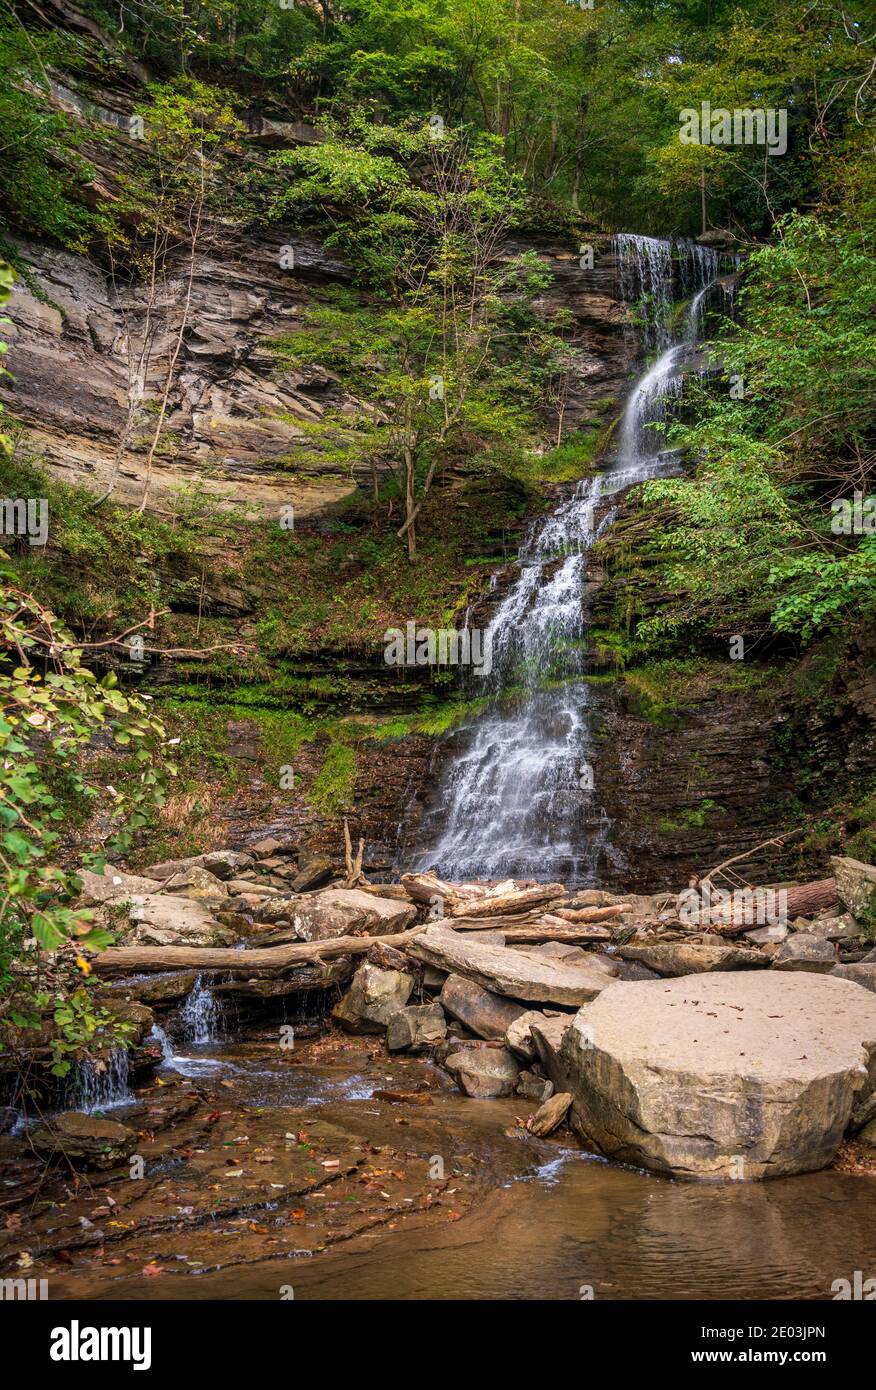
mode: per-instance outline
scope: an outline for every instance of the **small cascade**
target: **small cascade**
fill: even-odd
[[[153,1026],[148,1037],[149,1041],[161,1047],[162,1063],[169,1064],[173,1061],[175,1055],[173,1045],[167,1033],[157,1022]]]
[[[204,985],[201,975],[198,975],[181,1011],[181,1017],[186,1041],[196,1044],[205,1044],[218,1040],[221,1035],[222,1016],[220,1007],[214,998],[208,986]]]
[[[76,1064],[65,1086],[62,1105],[64,1109],[73,1109],[90,1114],[133,1103],[134,1099],[129,1083],[129,1053],[125,1047],[113,1048],[106,1060],[82,1061]]]

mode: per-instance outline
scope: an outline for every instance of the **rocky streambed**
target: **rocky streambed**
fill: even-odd
[[[830,1281],[876,1260],[876,1118],[876,959],[864,923],[876,869],[846,859],[816,888],[811,915],[760,927],[717,920],[691,924],[673,896],[622,896],[529,882],[446,885],[428,875],[406,875],[398,884],[368,885],[354,869],[345,881],[301,887],[326,869],[293,863],[288,846],[258,841],[244,852],[223,851],[129,875],[115,869],[83,878],[83,897],[121,933],[121,944],[93,958],[94,997],[136,1030],[126,1051],[93,1049],[63,1093],[43,1078],[51,1021],[35,1036],[9,1035],[0,1159],[3,1211],[0,1254],[4,1274],[48,1279],[52,1297],[285,1297],[284,1288],[325,1297],[652,1297],[662,1296],[830,1297]]]

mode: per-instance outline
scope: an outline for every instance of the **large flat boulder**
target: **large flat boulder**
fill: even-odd
[[[579,1012],[563,1039],[557,1066],[546,1068],[557,1086],[574,1095],[573,1125],[586,1142],[609,1157],[686,1178],[745,1179],[779,1176],[823,1168],[834,1157],[855,1105],[876,1086],[876,996],[845,980],[804,972],[779,973],[772,971],[707,973],[698,977],[635,983],[617,982]]]
[[[128,874],[107,865],[101,875],[82,869],[77,870],[77,876],[82,884],[77,901],[80,907],[94,907],[109,903],[114,904],[125,902],[145,893],[155,893],[159,887],[159,883],[153,879],[141,876]]]
[[[474,933],[458,932],[443,926],[433,926],[404,944],[406,951],[429,965],[464,976],[496,994],[525,1001],[579,1005],[593,998],[613,983],[610,976],[599,970],[566,964],[526,954],[511,948],[484,944],[473,939]]]
[[[664,977],[669,977],[716,971],[728,971],[769,966],[769,959],[759,950],[731,945],[721,942],[659,942],[619,946],[619,953],[625,960],[638,962]]]

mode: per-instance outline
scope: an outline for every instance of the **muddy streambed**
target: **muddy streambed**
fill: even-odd
[[[0,1138],[0,1191],[7,1225],[0,1235],[3,1271],[48,1279],[49,1298],[277,1299],[353,1299],[830,1298],[833,1280],[876,1271],[876,1178],[834,1170],[775,1182],[705,1186],[664,1180],[583,1154],[564,1138],[540,1141],[521,1134],[514,1121],[530,1109],[524,1100],[478,1102],[462,1098],[438,1069],[419,1059],[388,1059],[380,1043],[331,1035],[283,1051],[275,1041],[183,1046],[132,1105],[107,1112],[136,1130],[144,1176],[131,1178],[130,1163],[106,1173],[48,1167],[29,1152],[25,1135]]]

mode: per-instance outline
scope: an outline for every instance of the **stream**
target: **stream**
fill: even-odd
[[[36,1217],[28,1239],[36,1273],[48,1272],[54,1298],[275,1299],[290,1285],[299,1299],[830,1299],[833,1281],[876,1268],[876,1182],[839,1168],[784,1180],[698,1185],[664,1179],[520,1132],[527,1100],[468,1101],[440,1070],[418,1056],[387,1056],[381,1039],[319,1038],[289,1054],[273,1039],[234,1040],[207,983],[199,977],[179,1013],[176,1036],[152,1030],[163,1059],[157,1085],[133,1099],[125,1063],[78,1079],[78,1107],[134,1126],[146,1166],[144,1183],[115,1180],[110,1233],[96,1224],[109,1209],[100,1177]],[[679,460],[655,426],[667,419],[695,362],[709,295],[727,290],[718,254],[689,243],[618,235],[614,247],[623,299],[638,310],[648,359],[625,404],[613,455],[599,473],[571,487],[553,511],[532,525],[490,625],[494,656],[486,710],[447,737],[431,804],[418,827],[417,865],[451,878],[518,876],[598,886],[612,829],[593,781],[586,659],[587,553],[615,516],[615,500],[631,485],[678,471]],[[170,1139],[157,1139],[160,1106],[171,1107]]]

